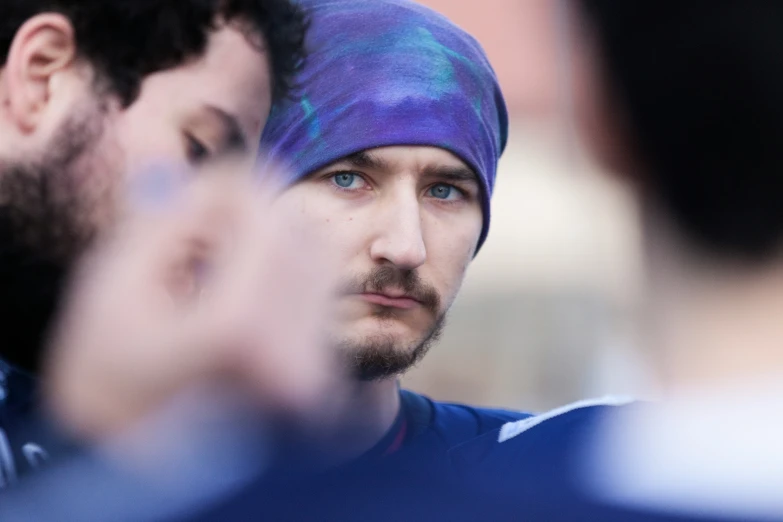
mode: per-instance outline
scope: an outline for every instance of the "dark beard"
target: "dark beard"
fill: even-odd
[[[391,336],[366,342],[358,349],[352,346],[343,346],[341,352],[349,354],[351,358],[348,362],[349,368],[354,378],[365,382],[381,380],[391,377],[402,375],[419,363],[433,345],[439,340],[445,326],[445,315],[442,315],[435,323],[424,339],[412,349],[401,349],[398,342]]]
[[[400,347],[398,341],[392,336],[368,339],[361,343],[337,342],[339,353],[345,354],[348,370],[353,377],[362,381],[380,380],[402,374],[417,364],[440,337],[445,324],[445,312],[441,312],[441,299],[436,289],[422,280],[414,270],[401,270],[389,264],[377,267],[364,277],[351,280],[344,284],[342,290],[343,294],[357,294],[369,292],[381,293],[388,289],[396,289],[404,291],[406,295],[415,299],[429,312],[434,319],[433,327],[415,347]],[[392,308],[377,307],[373,315],[380,320],[393,320],[398,312]]]
[[[53,141],[53,145],[40,161],[0,164],[0,268],[0,356],[9,363],[30,373],[37,374],[41,367],[42,353],[72,264],[91,240],[92,232],[82,220],[84,210],[71,175],[77,163],[100,136],[100,120],[95,121],[93,113],[93,119],[73,120],[66,123]]]
[[[42,347],[45,343],[57,306],[69,268],[66,264],[41,255],[35,250],[20,242],[12,221],[8,218],[6,209],[1,209],[0,214],[0,328],[2,328],[2,348],[0,354],[7,362],[21,369],[36,374],[40,369]]]

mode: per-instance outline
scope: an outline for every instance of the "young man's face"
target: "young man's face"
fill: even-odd
[[[133,175],[156,163],[193,165],[229,152],[254,157],[261,131],[271,105],[271,75],[268,59],[239,30],[226,26],[211,34],[206,54],[179,67],[150,75],[143,80],[139,97],[127,108],[121,107],[117,98],[98,85],[88,65],[78,58],[67,60],[68,46],[59,40],[57,18],[50,28],[45,19],[31,37],[21,40],[2,72],[1,94],[4,102],[0,130],[5,145],[0,145],[0,203],[19,209],[30,227],[45,226],[39,209],[48,209],[47,216],[56,216],[68,230],[62,240],[65,244],[41,244],[32,246],[57,251],[58,257],[70,257],[82,249],[84,241],[113,221]],[[34,71],[36,56],[62,54],[59,62],[54,58],[49,69],[41,72]],[[36,184],[47,187],[47,200],[36,200],[25,188]]]
[[[476,248],[482,227],[480,188],[474,172],[461,160],[451,153],[439,148],[416,146],[399,146],[368,150],[345,158],[313,173],[289,189],[281,198],[280,203],[295,205],[306,222],[340,252],[343,284],[335,306],[336,318],[331,332],[332,340],[349,358],[349,363],[360,379],[376,379],[395,375],[407,369],[421,357],[442,326],[445,315],[455,298]]]
[[[67,19],[59,15],[41,15],[29,20],[16,36],[7,60],[0,73],[0,289],[0,325],[4,332],[3,358],[31,371],[37,369],[46,331],[57,306],[63,282],[71,264],[100,232],[110,226],[122,211],[128,190],[139,170],[154,163],[192,164],[231,152],[253,159],[270,106],[272,88],[268,58],[235,29],[225,26],[212,34],[205,54],[176,68],[153,74],[142,80],[140,95],[127,109],[97,81],[90,65],[76,56],[73,32]]]
[[[262,129],[269,113],[271,102],[271,75],[268,58],[249,42],[244,34],[228,26],[212,34],[207,52],[202,58],[178,68],[152,75],[145,80],[139,99],[118,117],[117,125],[118,135],[126,150],[126,170],[131,173],[147,161],[163,158],[173,161],[194,164],[232,152],[241,154],[248,158],[255,158]]]

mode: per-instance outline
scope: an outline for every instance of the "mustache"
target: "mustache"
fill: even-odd
[[[441,303],[441,299],[436,289],[422,280],[414,270],[401,270],[392,266],[382,266],[374,269],[365,276],[350,281],[343,285],[342,290],[343,294],[382,293],[388,289],[402,290],[406,296],[416,300],[435,316],[439,314]]]

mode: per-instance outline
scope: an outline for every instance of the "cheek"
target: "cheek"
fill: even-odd
[[[132,173],[156,163],[164,163],[178,165],[187,165],[184,139],[169,106],[161,105],[152,100],[146,98],[140,99],[121,115],[117,127],[118,139],[125,150],[128,161],[127,166],[128,171]]]
[[[103,127],[101,135],[88,151],[70,167],[71,173],[69,177],[75,185],[83,205],[82,210],[94,230],[101,231],[114,222],[120,209],[120,203],[124,195],[126,164],[126,154],[122,144],[119,140],[113,123],[110,118]]]
[[[439,250],[451,259],[465,260],[460,266],[463,272],[474,257],[483,226],[483,214],[480,205],[476,204],[451,215],[430,215],[425,224],[426,228],[426,238]],[[431,250],[428,246],[428,255]]]
[[[309,237],[315,237],[342,263],[348,261],[361,251],[364,245],[363,239],[365,235],[362,223],[367,223],[355,208],[346,207],[339,199],[328,193],[328,189],[313,183],[304,182],[289,189],[277,199],[274,206],[276,210],[284,215],[279,217],[294,234],[303,234]]]
[[[100,230],[111,223],[126,210],[127,193],[135,175],[154,164],[162,162],[169,164],[180,165],[184,160],[183,148],[170,131],[169,135],[160,130],[165,127],[161,122],[161,116],[144,118],[145,113],[131,110],[117,110],[108,117],[100,138],[92,151],[78,166],[75,170],[86,174],[80,181],[82,193],[85,193],[94,216],[93,220]]]
[[[425,233],[425,243],[427,251],[427,263],[420,271],[423,278],[437,287],[444,301],[444,305],[450,305],[460,288],[464,279],[467,268],[472,260],[481,229],[480,217],[476,226],[473,219],[459,224],[451,223],[447,227],[442,223],[428,223]]]

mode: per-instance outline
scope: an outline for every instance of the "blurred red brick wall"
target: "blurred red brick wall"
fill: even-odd
[[[558,104],[559,64],[562,60],[559,54],[558,36],[562,22],[558,1],[552,0],[418,0],[422,3],[444,14],[479,40],[484,47],[498,75],[510,109],[514,115],[536,113],[550,113],[556,111]]]

